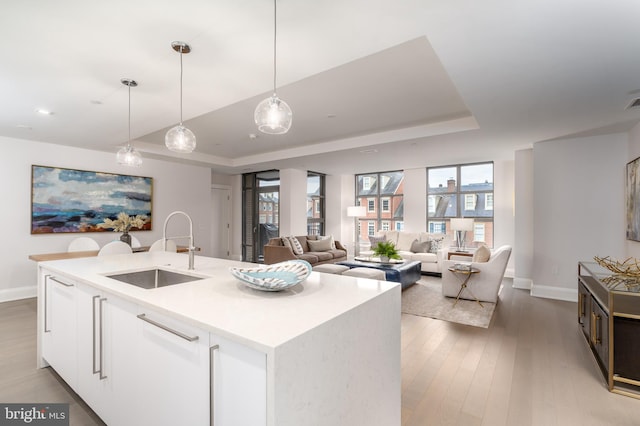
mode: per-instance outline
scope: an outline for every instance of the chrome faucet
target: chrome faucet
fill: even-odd
[[[194,270],[194,260],[195,250],[193,234],[193,227],[191,218],[185,212],[179,211],[175,211],[169,214],[164,223],[163,234],[163,248],[166,252],[166,243],[168,239],[181,239],[188,238],[189,242],[188,251],[189,261],[188,270]],[[171,217],[178,214],[184,215],[187,219],[189,223],[189,235],[185,236],[179,236],[167,238],[166,233],[168,223]]]

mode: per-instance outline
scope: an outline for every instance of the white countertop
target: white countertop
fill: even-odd
[[[401,291],[398,283],[314,272],[303,282],[282,292],[265,292],[248,288],[228,272],[230,266],[254,267],[259,265],[234,261],[199,256],[195,257],[195,270],[187,271],[187,254],[152,252],[40,262],[42,267],[133,302],[144,307],[149,307],[176,318],[258,349],[268,352],[293,338],[365,303],[388,291]],[[148,290],[114,280],[105,276],[119,272],[128,272],[150,268],[155,267],[207,277],[201,280]]]

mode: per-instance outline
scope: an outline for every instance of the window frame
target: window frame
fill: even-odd
[[[434,232],[442,228],[444,234],[450,234],[453,238],[453,232],[449,229],[451,218],[474,218],[474,231],[469,231],[468,240],[472,237],[476,242],[476,231],[475,224],[482,225],[484,240],[492,248],[494,240],[493,236],[495,217],[494,213],[495,193],[495,165],[493,161],[458,164],[426,168],[427,187],[426,200],[427,204],[426,225],[427,232]],[[464,168],[471,166],[490,166],[491,179],[489,183],[488,176],[483,183],[480,178],[477,182],[469,181],[469,175],[465,175],[465,183],[463,180]],[[440,169],[453,175],[446,181],[448,186],[444,187],[442,181],[444,173],[437,176],[437,184],[430,184],[430,171]],[[441,207],[442,201],[449,202]]]
[[[366,217],[360,218],[359,221],[375,221],[375,230],[382,229],[382,221],[389,221],[389,230],[397,228],[396,221],[404,222],[403,205],[404,200],[403,187],[404,179],[405,175],[403,170],[386,171],[365,173],[355,175],[355,205],[365,206],[367,213]],[[387,204],[388,208],[383,210],[383,204]],[[360,232],[358,235],[364,236]]]
[[[311,171],[307,171],[307,183],[310,177],[319,177],[319,183],[318,194],[317,198],[312,198],[311,201],[312,216],[307,216],[307,235],[324,235],[326,228],[326,208],[325,204],[326,196],[326,175],[324,174]],[[309,197],[308,192],[306,197]]]

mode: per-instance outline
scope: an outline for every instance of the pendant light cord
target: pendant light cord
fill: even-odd
[[[274,49],[273,47],[274,55],[273,67],[274,71],[273,74],[273,78],[274,96],[276,93],[276,69],[277,39],[277,2],[278,1],[274,0]]]
[[[181,46],[180,49],[180,125],[184,124],[183,123],[183,46]]]
[[[128,135],[128,142],[127,144],[130,149],[131,145],[131,131],[130,133],[131,127],[131,95],[130,97],[131,84],[128,84]]]

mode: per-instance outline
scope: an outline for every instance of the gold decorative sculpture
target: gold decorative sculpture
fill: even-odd
[[[622,262],[613,259],[608,256],[602,257],[594,256],[594,260],[601,266],[613,272],[613,275],[600,279],[611,289],[618,287],[620,285],[624,285],[628,290],[635,291],[640,291],[640,267],[639,260],[634,258],[628,258]]]

